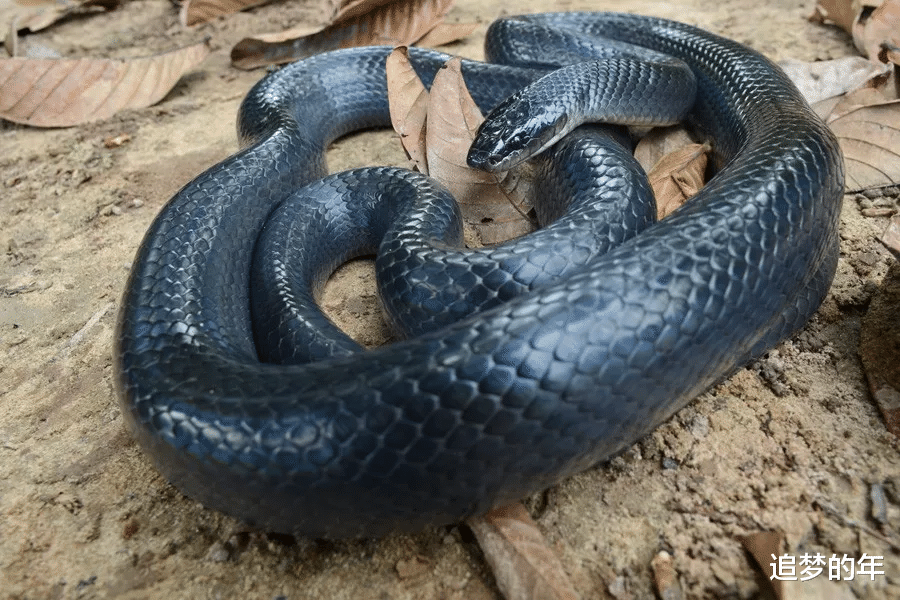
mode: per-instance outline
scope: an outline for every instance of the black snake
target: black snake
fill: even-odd
[[[278,365],[259,362],[250,322],[250,270],[255,242],[274,206],[300,186],[324,176],[324,149],[331,140],[349,131],[388,124],[383,47],[326,53],[291,65],[264,78],[245,98],[238,121],[242,150],[189,182],[160,212],[140,246],[123,301],[114,356],[124,418],[136,439],[171,483],[204,504],[272,530],[319,536],[378,535],[456,521],[539,490],[618,452],[651,431],[699,393],[802,326],[822,301],[836,269],[843,172],[837,141],[779,69],[748,48],[678,22],[623,14],[562,13],[526,16],[527,23],[576,36],[612,38],[643,46],[685,61],[696,79],[696,99],[687,117],[714,141],[718,172],[699,195],[669,217],[602,255],[569,270],[561,280],[525,293],[431,333],[369,352],[357,353],[351,343],[320,351],[332,357],[306,364]],[[489,107],[529,76],[466,63],[463,72],[478,104]],[[365,196],[375,183],[365,171],[354,171],[308,187],[311,198],[356,187]],[[444,58],[435,52],[411,50],[418,73],[429,83]],[[429,186],[418,177],[390,170],[391,186]],[[406,261],[406,251],[397,248],[387,267]],[[340,258],[316,256],[319,272]],[[376,207],[371,216],[381,229],[389,229]],[[578,170],[560,175],[581,186]],[[317,330],[314,318],[299,329]]]

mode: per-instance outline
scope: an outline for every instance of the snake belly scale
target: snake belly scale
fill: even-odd
[[[267,529],[316,536],[371,536],[457,521],[544,488],[619,451],[651,431],[698,394],[802,326],[823,299],[836,268],[843,171],[837,141],[779,69],[753,51],[690,26],[655,18],[605,13],[561,13],[523,17],[531,23],[581,35],[627,41],[684,60],[696,77],[697,97],[688,118],[713,139],[719,172],[695,198],[675,213],[559,281],[428,334],[383,348],[301,365],[269,365],[258,360],[249,318],[249,270],[256,237],[274,206],[298,187],[324,175],[324,149],[332,139],[351,130],[388,124],[383,47],[329,53],[295,63],[263,79],[245,99],[238,121],[242,150],[189,182],[159,213],[139,249],[120,310],[115,360],[123,416],[132,434],[166,478],[194,499]],[[463,71],[475,99],[482,107],[494,101],[485,88],[521,86],[521,77],[492,74],[471,62]],[[412,49],[413,61],[427,83],[442,62],[439,54]]]

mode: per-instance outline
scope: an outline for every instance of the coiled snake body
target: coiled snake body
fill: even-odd
[[[688,117],[714,140],[719,172],[700,194],[668,218],[556,281],[426,335],[367,352],[337,351],[332,358],[307,364],[278,365],[259,362],[250,323],[250,267],[256,238],[274,206],[300,186],[324,175],[324,148],[332,139],[354,129],[386,125],[385,48],[368,48],[325,54],[290,65],[261,81],[243,103],[238,126],[243,150],[189,182],[160,212],[141,245],[123,299],[115,355],[123,413],[130,430],[163,474],[181,490],[207,505],[272,530],[319,536],[377,535],[455,521],[540,490],[623,449],[653,429],[702,391],[802,326],[824,298],[836,266],[843,171],[836,141],[780,70],[751,50],[692,27],[659,19],[620,14],[562,13],[526,17],[530,23],[576,34],[624,40],[684,60],[696,79],[697,97]],[[471,62],[463,70],[477,103],[488,107],[521,83],[522,75],[491,72]],[[412,50],[417,70],[429,82],[443,58],[434,52]],[[313,190],[369,185],[366,174],[350,174]]]

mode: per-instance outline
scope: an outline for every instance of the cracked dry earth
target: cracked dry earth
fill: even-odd
[[[0,596],[7,598],[175,598],[494,599],[500,595],[471,532],[460,525],[378,540],[320,542],[254,531],[183,496],[161,478],[125,432],[112,380],[111,350],[117,307],[136,247],[154,215],[180,185],[236,149],[234,123],[239,101],[263,71],[242,72],[229,67],[228,49],[243,36],[319,19],[320,10],[302,0],[265,6],[189,30],[178,25],[176,10],[165,0],[130,0],[117,10],[60,24],[26,40],[53,47],[65,56],[130,56],[151,54],[212,36],[213,54],[155,107],[122,113],[105,122],[66,129],[41,130],[0,123],[0,514]],[[654,595],[651,560],[662,549],[672,554],[679,584],[688,598],[770,598],[767,585],[739,540],[744,535],[766,529],[784,532],[787,553],[884,557],[886,575],[836,584],[826,597],[883,599],[900,598],[900,444],[887,430],[868,392],[857,352],[861,320],[893,261],[874,239],[886,225],[886,217],[865,218],[860,210],[873,206],[897,208],[897,198],[847,195],[843,211],[841,260],[833,290],[807,329],[700,398],[623,455],[528,500],[528,506],[583,598],[650,598]],[[840,31],[807,22],[813,3],[681,0],[672,4],[638,0],[627,5],[628,11],[680,19],[743,42],[776,59],[828,59],[853,53],[849,39]],[[376,306],[368,262],[360,261],[341,269],[330,282],[324,304],[337,321],[361,341],[372,346],[388,338]],[[328,153],[333,171],[364,164],[406,164],[395,135],[373,131],[340,141]],[[448,51],[479,59],[485,26],[503,11],[500,4],[460,0],[449,14],[450,21],[478,21],[479,29]],[[618,2],[523,0],[515,11],[622,9]],[[103,140],[125,133],[131,141],[107,149]],[[881,511],[872,511],[872,489],[885,491]]]

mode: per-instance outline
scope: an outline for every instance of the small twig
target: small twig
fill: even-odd
[[[843,525],[863,532],[887,544],[897,551],[900,551],[900,542],[877,531],[842,514],[833,506],[821,499],[815,499],[813,505],[821,509],[827,515]]]
[[[844,190],[846,194],[854,194],[863,193],[867,191],[878,190],[886,190],[900,186],[900,181],[896,182],[893,182],[881,185],[875,185],[863,188],[855,189],[851,190],[851,189]]]
[[[83,341],[86,336],[88,331],[113,307],[113,303],[109,302],[98,310],[88,320],[63,346],[50,362],[55,362],[67,356],[75,346],[79,345]]]

